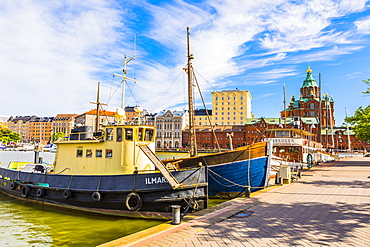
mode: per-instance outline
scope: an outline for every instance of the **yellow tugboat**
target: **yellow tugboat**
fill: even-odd
[[[12,196],[41,203],[90,212],[133,217],[170,218],[171,205],[180,205],[183,211],[201,209],[207,207],[207,181],[206,168],[199,164],[195,167],[171,171],[158,159],[154,152],[156,130],[154,126],[143,125],[139,122],[134,124],[124,122],[122,109],[117,111],[117,122],[103,126],[95,125],[100,129],[90,130],[87,126],[74,129],[68,138],[55,142],[58,146],[54,166],[48,166],[43,164],[11,162],[7,168],[0,168],[0,190]],[[123,80],[126,80],[126,66],[128,61],[133,60],[125,58]],[[97,103],[99,109],[99,99]]]

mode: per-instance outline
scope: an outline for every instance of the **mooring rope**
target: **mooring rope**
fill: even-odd
[[[250,185],[246,186],[244,185],[238,184],[228,179],[223,177],[210,169],[208,170],[217,176],[232,184],[233,185],[225,185],[216,180],[210,173],[210,175],[216,182],[225,187],[231,187],[236,186],[244,188],[266,188],[264,187],[251,187]]]

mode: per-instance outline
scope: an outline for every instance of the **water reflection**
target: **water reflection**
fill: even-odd
[[[95,246],[162,223],[161,221],[148,220],[142,219],[125,219],[117,217],[97,215],[92,215],[85,213],[74,212],[57,208],[47,205],[46,206],[13,198],[0,193],[0,210],[2,217],[0,217],[0,246],[17,246],[21,247],[28,246]],[[33,161],[34,152],[0,151],[0,159],[5,167],[9,161]],[[55,154],[51,153],[39,153],[46,163],[53,163]]]
[[[49,206],[45,206],[24,201],[9,197],[0,193],[0,210],[2,213],[0,220],[0,226],[2,230],[0,234],[0,246],[93,246],[116,239],[161,223],[161,221],[148,220],[142,219],[125,219],[116,217],[97,215],[92,215],[84,213],[79,213],[60,209]]]

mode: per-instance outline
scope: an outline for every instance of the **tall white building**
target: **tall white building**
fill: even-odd
[[[188,111],[174,111],[168,110],[166,111],[162,111],[155,116],[155,124],[157,128],[156,148],[177,148],[181,147],[182,143],[182,131],[186,126],[188,122],[189,115]]]

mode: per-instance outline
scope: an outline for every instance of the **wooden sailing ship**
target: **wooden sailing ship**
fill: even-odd
[[[188,158],[165,160],[164,164],[173,169],[196,168],[206,166],[208,170],[208,195],[211,197],[234,197],[246,194],[263,188],[267,186],[270,174],[271,148],[268,142],[262,142],[242,147],[235,150],[206,154],[198,156],[196,146],[196,134],[194,122],[193,91],[193,85],[196,85],[193,80],[193,73],[192,60],[194,57],[190,52],[190,29],[187,27],[187,39],[188,61],[187,65],[188,85],[189,115],[190,149],[190,157]]]

